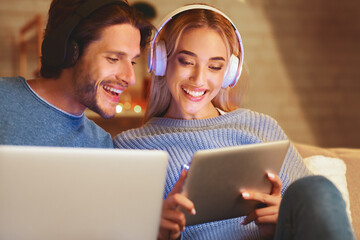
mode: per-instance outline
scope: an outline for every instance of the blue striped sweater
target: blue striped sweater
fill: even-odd
[[[266,142],[287,139],[287,137],[275,120],[266,115],[255,112],[245,109],[239,109],[214,118],[195,120],[182,120],[163,118],[153,118],[140,128],[129,130],[121,133],[114,138],[114,145],[119,148],[136,149],[154,149],[167,151],[169,155],[169,162],[164,197],[171,191],[179,176],[182,166],[190,162],[194,153],[199,150],[206,149],[221,148],[230,146]],[[230,219],[192,226],[188,226],[182,235],[182,239],[222,239],[227,240],[236,239],[261,239],[257,226],[253,223],[244,226],[240,224],[243,217]],[[283,183],[282,193],[295,180],[310,174],[297,151],[291,145],[279,175]]]

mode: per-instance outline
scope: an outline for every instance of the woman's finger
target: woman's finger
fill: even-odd
[[[276,224],[278,219],[278,214],[271,214],[273,215],[268,215],[257,217],[257,220],[256,218],[255,222],[257,225],[264,224]]]
[[[172,195],[178,193],[180,193],[182,189],[184,181],[185,181],[187,174],[187,172],[184,168],[181,173],[177,181],[173,187],[173,188],[169,194],[167,195]]]
[[[185,214],[182,212],[178,210],[172,210],[171,209],[164,211],[162,214],[162,219],[170,221],[176,223],[179,227],[178,231],[179,230],[182,230],[185,226]],[[173,228],[172,230],[174,230]]]
[[[257,218],[268,215],[278,214],[279,208],[278,206],[269,206],[271,207],[266,207],[257,209],[254,211],[256,216],[257,216]]]
[[[255,192],[241,192],[242,197],[246,200],[255,200],[267,205],[268,206],[276,205],[280,205],[281,199],[281,195],[271,195],[263,193]]]
[[[281,195],[282,183],[282,182],[279,176],[273,173],[269,172],[266,175],[269,180],[272,184],[271,196],[272,195]]]
[[[257,209],[251,212],[243,219],[242,224],[245,225],[253,221],[263,223],[276,223],[278,218],[278,208],[275,206],[271,206],[273,207],[267,207],[259,209]]]
[[[178,193],[171,196],[168,196],[168,198],[164,200],[163,207],[163,209],[172,209],[179,208],[179,207],[187,211],[189,214],[194,215],[196,214],[196,211],[193,202],[183,195]]]
[[[167,219],[162,218],[160,223],[160,227],[174,232],[179,232],[184,228],[180,226],[180,225],[175,222],[171,221]]]

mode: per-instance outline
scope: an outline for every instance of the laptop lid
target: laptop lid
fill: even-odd
[[[115,239],[156,239],[159,227],[168,155],[162,151],[139,150],[101,149],[12,146],[2,145],[0,149],[0,239],[33,240],[60,240],[74,239],[78,240]]]

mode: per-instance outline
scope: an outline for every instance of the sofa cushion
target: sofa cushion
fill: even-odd
[[[352,224],[356,235],[359,240],[360,238],[360,187],[358,175],[360,170],[360,149],[338,148],[323,148],[305,144],[298,143],[294,143],[294,145],[299,152],[302,157],[304,158],[315,155],[322,155],[330,157],[342,159],[345,163],[347,167],[347,171],[346,176],[349,194],[352,220]]]
[[[321,155],[315,155],[303,159],[306,165],[309,169],[314,175],[320,175],[324,176],[334,183],[334,184],[338,189],[341,193],[344,200],[346,204],[346,211],[348,215],[350,222],[352,222],[351,212],[350,207],[349,195],[346,177],[346,165],[343,160],[336,158],[329,157]]]

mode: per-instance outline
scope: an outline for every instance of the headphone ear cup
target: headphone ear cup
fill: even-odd
[[[230,58],[225,72],[223,81],[222,86],[222,88],[226,88],[229,86],[234,86],[237,81],[237,76],[239,64],[239,58],[232,54]]]
[[[80,54],[79,47],[79,46],[76,41],[70,40],[72,41],[69,41],[66,51],[65,61],[63,67],[64,68],[68,68],[74,66],[78,59]]]
[[[153,62],[154,60],[154,65],[153,69],[156,76],[164,76],[166,71],[167,61],[167,57],[166,46],[164,41],[160,41],[156,43],[155,48],[155,52]]]

